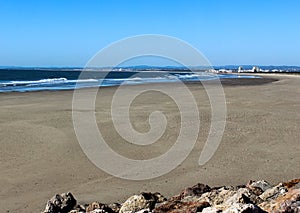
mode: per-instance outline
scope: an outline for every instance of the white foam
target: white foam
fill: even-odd
[[[98,82],[98,80],[94,79],[85,79],[73,80],[69,80],[65,78],[52,78],[48,79],[44,79],[33,81],[10,81],[2,82],[1,81],[0,86],[4,87],[7,86],[20,86],[24,85],[29,86],[37,85],[53,84],[70,83],[85,83],[94,82]]]

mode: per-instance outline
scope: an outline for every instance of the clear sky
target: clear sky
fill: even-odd
[[[46,1],[0,0],[0,65],[29,66],[84,66],[89,59],[102,48],[119,39],[140,34],[162,34],[176,37],[186,41],[199,50],[208,58],[213,65],[246,64],[269,65],[300,65],[300,0],[192,0],[186,1],[168,0],[77,0],[50,0]]]

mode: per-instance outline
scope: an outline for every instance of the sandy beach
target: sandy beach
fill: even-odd
[[[83,152],[77,140],[72,123],[72,103],[73,91],[10,93],[0,93],[0,130],[1,134],[0,143],[0,212],[41,212],[49,198],[55,194],[70,191],[76,195],[77,200],[88,203],[97,200],[103,202],[122,202],[131,195],[143,191],[160,192],[167,197],[176,193],[185,186],[189,186],[199,182],[214,186],[219,185],[234,185],[243,184],[252,179],[266,179],[274,183],[300,177],[300,151],[300,77],[280,75],[264,76],[269,79],[245,79],[227,80],[224,84],[227,108],[226,128],[220,146],[211,160],[203,166],[198,165],[198,158],[207,137],[210,124],[211,112],[209,102],[204,88],[197,84],[188,84],[189,89],[195,96],[199,108],[201,120],[201,129],[196,145],[187,159],[173,171],[163,176],[147,181],[134,181],[124,180],[111,176],[99,169],[90,162]],[[135,159],[148,159],[160,155],[170,148],[178,135],[180,120],[180,114],[174,102],[166,96],[157,92],[151,91],[140,96],[133,102],[131,110],[133,127],[142,132],[148,130],[147,119],[150,112],[157,110],[165,112],[169,125],[165,133],[158,142],[147,147],[138,147],[124,142],[114,129],[110,116],[110,104],[115,88],[103,88],[98,94],[96,105],[96,116],[98,124],[109,145],[116,151],[125,156]],[[178,85],[172,83],[163,85],[167,87],[177,87]],[[133,89],[140,86],[130,86]]]

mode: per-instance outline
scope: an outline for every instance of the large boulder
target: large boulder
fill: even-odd
[[[162,202],[166,200],[166,198],[159,193],[150,193],[144,192],[138,195],[134,195],[127,199],[122,205],[119,212],[121,213],[130,212],[136,212],[145,209],[149,209],[150,211],[154,209],[156,203],[158,203]]]
[[[207,202],[211,204],[211,206],[213,206],[218,205],[223,203],[230,198],[236,193],[236,191],[230,188],[226,187],[220,187],[222,188],[215,189],[209,192],[204,193],[198,200],[203,202]]]
[[[267,201],[264,202],[259,205],[261,208],[268,212],[276,212],[281,213],[279,212],[294,213],[299,213],[300,211],[300,189],[291,189],[286,193],[276,198],[275,200]]]
[[[274,187],[268,189],[258,197],[262,198],[261,199],[265,201],[266,200],[274,199],[281,195],[283,195],[286,191],[287,193],[287,190],[281,182],[280,184],[279,184]]]
[[[58,194],[57,194],[48,201],[45,208],[44,213],[67,213],[72,210],[76,205],[77,202],[73,195],[69,192],[68,193]]]

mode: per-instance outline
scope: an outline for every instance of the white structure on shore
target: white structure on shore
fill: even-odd
[[[255,72],[260,72],[260,68],[257,66],[253,66],[252,70],[250,71]]]
[[[257,72],[261,72],[262,70],[257,66],[253,66],[253,68],[251,69],[243,69],[242,65],[241,67],[240,65],[238,68],[238,73],[249,72],[255,72],[253,73]]]
[[[243,68],[244,67],[240,66],[238,68],[238,73],[239,73],[243,72]]]

